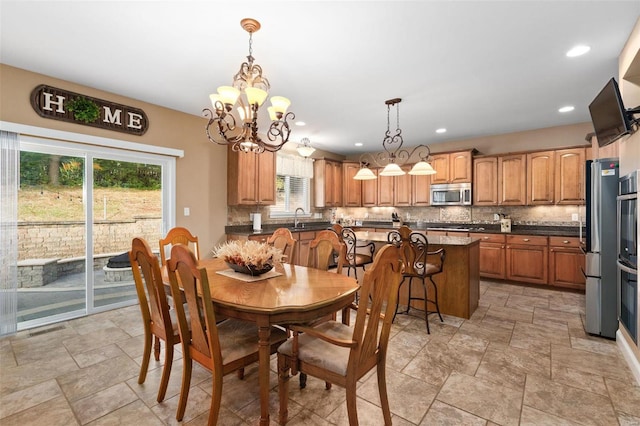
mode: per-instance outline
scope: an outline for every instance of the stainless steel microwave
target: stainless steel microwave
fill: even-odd
[[[442,205],[472,205],[471,188],[471,183],[459,183],[457,184],[433,184],[430,188],[430,203],[435,206]]]

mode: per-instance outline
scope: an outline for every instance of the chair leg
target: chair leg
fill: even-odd
[[[386,369],[385,362],[378,362],[377,367],[377,376],[380,399],[383,413],[384,421],[385,425],[392,425],[391,416],[387,391],[386,382]]]
[[[428,308],[428,297],[427,286],[423,278],[422,280],[421,280],[424,292],[424,309],[425,321],[428,335],[429,333],[430,335],[430,328],[428,318],[429,313]]]
[[[307,378],[307,374],[305,373],[300,373],[299,382],[299,387],[300,389],[304,389],[306,386]]]
[[[155,336],[154,337],[154,357],[156,361],[159,361],[161,346],[159,337]]]
[[[400,290],[405,280],[405,278],[403,278],[403,279],[398,287],[396,302],[396,305],[393,317],[392,322],[394,322],[398,312],[400,295]]]
[[[237,377],[239,380],[243,380],[244,378],[244,368],[239,368],[236,372]]]
[[[412,298],[411,294],[412,286],[412,281],[413,277],[410,277],[409,280],[408,297],[407,302],[407,307],[405,313],[405,314],[409,314],[411,303]]]
[[[433,280],[431,276],[429,276],[429,278],[431,281],[433,285],[434,289],[434,301],[433,303],[435,304],[438,315],[441,322],[443,322],[443,319],[440,312],[439,308],[437,290],[437,286],[435,282]]]
[[[288,420],[288,386],[290,377],[289,372],[289,368],[286,357],[284,355],[278,354],[278,384],[279,404],[280,408],[279,413],[279,423],[284,426]]]
[[[143,355],[140,372],[139,374],[138,383],[141,384],[145,381],[150,359],[151,354],[152,342],[153,337],[152,336],[150,330],[145,328],[145,332],[144,347]]]
[[[192,371],[192,361],[187,348],[185,348],[183,352],[183,371],[181,388],[179,401],[176,416],[176,420],[181,421],[183,419],[189,392],[191,375]]]
[[[222,388],[223,384],[222,379],[221,372],[217,372],[213,371],[213,377],[212,394],[210,410],[208,422],[209,425],[216,425],[218,420],[221,404]]]
[[[346,391],[346,399],[348,415],[349,425],[358,425],[357,407],[356,398],[356,380],[347,382]]]
[[[174,346],[169,344],[165,344],[165,360],[159,389],[157,397],[157,402],[162,402],[166,394],[171,371],[174,351]]]

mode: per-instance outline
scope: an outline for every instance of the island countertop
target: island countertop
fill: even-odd
[[[456,246],[467,246],[475,243],[479,243],[480,239],[475,237],[445,236],[426,235],[429,245]],[[388,242],[388,232],[375,231],[357,231],[355,233],[358,240],[386,243]]]

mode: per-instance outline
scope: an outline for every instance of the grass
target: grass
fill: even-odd
[[[82,188],[59,186],[45,186],[43,187],[31,187],[21,188],[18,194],[18,221],[84,221],[84,208]],[[94,212],[94,220],[129,220],[139,216],[154,217],[160,217],[162,213],[161,196],[162,190],[143,190],[120,188],[95,188],[93,208]]]

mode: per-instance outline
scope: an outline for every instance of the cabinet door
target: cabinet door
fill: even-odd
[[[473,192],[473,205],[498,205],[498,161],[497,157],[485,157],[479,158],[473,160],[474,167]]]
[[[257,155],[257,169],[254,178],[254,183],[257,190],[257,203],[263,205],[275,205],[276,201],[276,188],[275,184],[276,178],[276,153],[266,151]]]
[[[585,268],[585,255],[580,246],[579,238],[571,237],[549,237],[549,284],[561,287],[565,287],[583,290],[585,289],[585,277],[583,272]]]
[[[472,160],[470,150],[465,152],[462,152],[449,154],[450,159],[449,182],[454,183],[472,183]]]
[[[412,176],[408,174],[403,175],[394,177],[394,206],[411,206],[411,181]],[[403,166],[402,168],[406,173],[412,168],[409,166]]]
[[[585,204],[585,148],[575,148],[577,149],[557,150],[555,153],[555,200],[556,204]]]
[[[330,206],[336,207],[340,207],[342,204],[342,164],[337,162],[330,162],[331,172],[332,177],[331,181],[331,185],[327,188],[329,192]]]
[[[296,265],[307,266],[308,262],[309,250],[310,243],[315,237],[315,231],[304,231],[293,235],[297,238],[296,249],[296,256],[295,263]]]
[[[449,168],[450,164],[449,159],[449,154],[437,154],[432,156],[431,157],[431,164],[436,173],[435,175],[431,175],[431,184],[449,183]]]
[[[361,190],[363,181],[353,179],[360,168],[359,163],[343,163],[342,167],[343,169],[343,206],[358,207],[362,205]]]
[[[545,151],[527,154],[527,205],[549,205],[554,203],[554,174],[555,172],[554,151]]]
[[[373,180],[362,180],[362,206],[378,206],[378,179]],[[373,173],[377,176],[378,170],[376,169],[371,169]]]
[[[505,249],[505,245],[502,243],[484,243],[480,242],[480,255],[479,259],[480,267],[480,276],[489,278],[502,279],[506,278]]]
[[[525,205],[526,197],[526,154],[519,155],[509,155],[498,158],[498,176],[499,188],[498,193],[500,205]]]
[[[227,152],[227,201],[228,205],[254,205],[258,203],[256,183],[257,155],[253,153],[233,152],[230,147]],[[275,175],[273,186],[275,187]]]
[[[393,206],[394,200],[393,194],[394,190],[394,177],[390,176],[378,176],[377,182],[378,186],[378,206]]]
[[[538,284],[547,284],[548,280],[548,254],[547,237],[533,236],[507,236],[506,259],[506,275],[507,279]]]
[[[416,175],[412,177],[412,182],[411,186],[412,196],[412,205],[417,206],[430,206],[430,195],[431,175]]]

